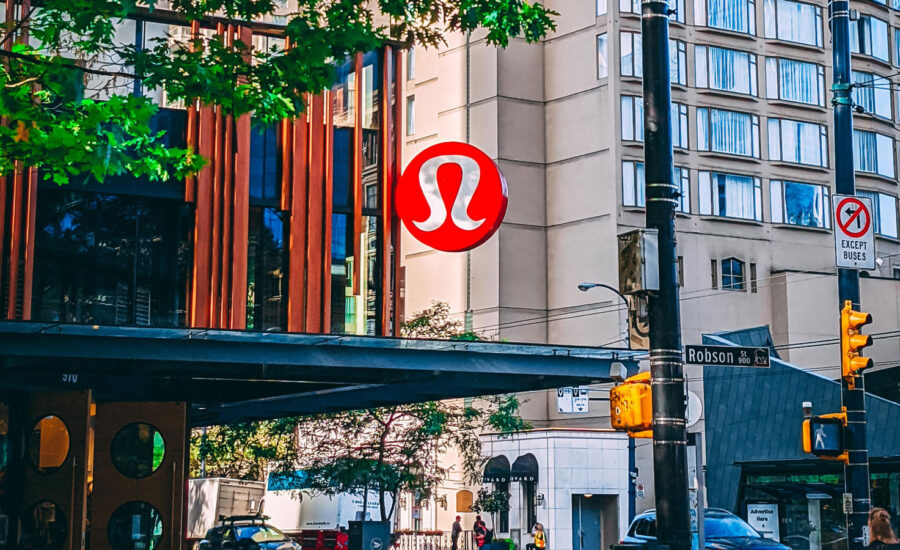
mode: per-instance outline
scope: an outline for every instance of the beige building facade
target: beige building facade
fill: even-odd
[[[433,299],[449,302],[452,311],[479,333],[505,340],[557,344],[626,346],[626,315],[620,298],[602,288],[580,293],[577,283],[591,281],[618,286],[617,235],[644,225],[639,1],[551,0],[545,3],[558,12],[555,31],[538,44],[513,41],[505,51],[486,45],[481,34],[451,36],[444,49],[413,49],[406,58],[404,161],[431,144],[453,140],[470,142],[495,159],[509,184],[509,211],[498,233],[476,251],[454,254],[434,251],[404,235],[405,314],[426,308]],[[830,93],[832,56],[826,2],[782,0],[678,0],[670,27],[675,183],[682,186],[683,202],[676,216],[683,342],[699,344],[703,334],[767,325],[783,359],[831,378],[838,378],[838,315],[831,205],[834,157],[848,152],[835,151]],[[900,11],[874,2],[855,3],[861,18],[853,24],[855,100],[864,112],[855,115],[854,152],[857,190],[873,199],[878,269],[862,274],[862,303],[875,319],[868,333],[891,332],[900,327],[897,141],[900,137],[900,98],[887,79],[900,65]],[[524,410],[535,427],[608,427],[603,403],[590,403],[599,413],[582,416],[557,414],[555,394],[530,394]],[[871,351],[877,369],[898,366],[900,339],[889,334],[877,339]],[[704,398],[700,368],[688,368],[689,390]],[[653,507],[650,489],[638,509]],[[639,476],[649,483],[649,464]],[[690,430],[703,431],[703,419]]]

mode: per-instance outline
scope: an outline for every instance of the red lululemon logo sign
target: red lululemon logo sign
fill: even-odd
[[[501,224],[506,211],[508,199],[507,185],[496,164],[483,152],[471,145],[457,142],[446,142],[429,147],[416,156],[406,168],[399,182],[396,197],[397,214],[414,237],[424,244],[438,250],[453,252],[469,250],[482,244],[494,234]]]

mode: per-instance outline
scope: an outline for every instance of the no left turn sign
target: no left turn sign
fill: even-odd
[[[834,214],[836,265],[841,268],[860,269],[875,269],[874,229],[872,221],[872,208],[871,199],[862,197],[833,195]]]

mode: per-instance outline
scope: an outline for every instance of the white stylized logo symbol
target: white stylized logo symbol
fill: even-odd
[[[419,172],[419,183],[430,210],[429,218],[422,222],[414,221],[415,226],[422,231],[427,232],[435,231],[443,225],[447,217],[447,211],[438,186],[437,171],[442,165],[451,163],[456,164],[461,168],[462,172],[460,187],[454,200],[450,213],[453,223],[462,230],[469,231],[477,229],[486,219],[472,220],[468,215],[467,210],[480,181],[480,168],[477,162],[470,157],[459,155],[442,155],[428,160],[423,163]]]

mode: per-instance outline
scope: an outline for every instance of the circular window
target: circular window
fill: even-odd
[[[31,506],[24,516],[22,526],[23,532],[22,547],[28,550],[58,550],[64,547],[68,533],[65,517],[61,509],[51,501],[39,501]]]
[[[147,502],[134,501],[123,504],[112,514],[108,526],[108,536],[112,547],[116,550],[154,550],[159,546],[163,529],[163,523],[158,510]]]
[[[37,421],[30,433],[28,448],[29,458],[33,466],[41,473],[51,473],[59,469],[65,461],[68,455],[70,442],[68,429],[62,419],[53,415],[48,415]]]
[[[133,423],[122,428],[114,437],[111,444],[111,456],[116,469],[126,477],[137,479],[149,476],[159,468],[165,456],[165,442],[160,432],[152,425],[145,423]]]

